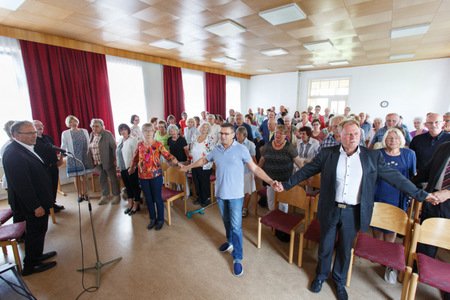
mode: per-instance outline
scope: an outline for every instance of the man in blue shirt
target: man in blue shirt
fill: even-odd
[[[395,113],[391,113],[387,115],[386,114],[385,125],[385,126],[379,129],[376,133],[369,145],[369,148],[373,149],[375,144],[375,143],[380,142],[382,141],[383,137],[387,130],[394,127],[398,124],[399,120],[399,115]],[[411,136],[407,128],[405,128],[405,134],[406,146],[410,146],[409,145],[411,141]]]
[[[251,141],[253,141],[254,138],[252,133],[252,129],[249,124],[244,123],[244,117],[241,113],[237,113],[235,116],[235,120],[236,122],[234,126],[234,131],[235,133],[238,127],[243,126],[246,128],[248,134],[247,139]]]
[[[215,194],[221,213],[226,232],[227,241],[219,247],[219,251],[223,253],[233,249],[232,254],[234,266],[233,272],[235,276],[240,276],[243,272],[241,261],[243,257],[242,210],[244,193],[244,162],[255,175],[274,187],[278,184],[272,180],[263,170],[254,163],[246,147],[234,140],[235,133],[233,124],[227,123],[223,123],[220,132],[221,143],[217,146],[206,156],[187,166],[180,167],[180,171],[185,172],[192,168],[199,167],[209,162],[213,161],[216,165],[216,185]]]
[[[372,124],[366,121],[366,114],[363,112],[362,111],[359,115],[360,119],[360,128],[363,129],[365,136],[364,134],[364,139],[366,139],[371,128],[372,128]]]

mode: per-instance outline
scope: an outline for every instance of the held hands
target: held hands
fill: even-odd
[[[430,193],[428,195],[426,199],[424,200],[426,201],[432,204],[432,205],[436,205],[441,203],[442,202],[446,200],[442,200],[435,194],[439,193],[439,195],[443,196],[441,192],[440,190],[440,192]]]
[[[180,164],[179,163],[180,168],[179,171],[185,173],[189,170],[188,166],[187,166]]]
[[[284,189],[283,185],[280,183],[282,182],[274,181],[271,183],[271,187],[277,192],[282,192]]]
[[[450,199],[450,190],[443,190],[435,192],[433,194],[437,199],[438,203],[434,204],[434,203],[432,204],[436,205],[440,203],[442,203],[449,199]]]
[[[129,168],[128,173],[130,175],[131,175],[135,172],[135,168],[137,167],[133,166]]]
[[[36,209],[34,211],[36,217],[40,217],[44,216],[45,212],[45,211],[41,205],[40,207],[39,207]]]

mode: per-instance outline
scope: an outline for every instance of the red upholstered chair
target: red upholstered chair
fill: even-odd
[[[187,214],[187,202],[186,181],[186,177],[183,173],[179,172],[179,167],[170,167],[164,171],[164,179],[165,183],[162,188],[162,198],[166,205],[168,225],[171,225],[171,212],[170,208],[175,200],[180,198],[184,199],[185,205],[184,213]],[[176,184],[180,185],[184,188],[180,191],[170,187],[171,184]]]
[[[25,222],[16,223],[0,226],[0,245],[3,249],[4,254],[6,254],[6,246],[12,246],[14,255],[15,261],[18,267],[19,272],[23,271],[22,270],[21,262],[20,257],[17,246],[17,241],[23,234],[25,232],[26,226]]]
[[[408,268],[411,272],[414,260],[417,262],[418,274],[412,274],[408,295],[408,299],[414,299],[415,297],[418,281],[436,288],[443,291],[450,293],[450,264],[435,259],[420,253],[416,253],[417,243],[422,243],[446,249],[450,249],[450,238],[449,234],[450,230],[450,219],[438,218],[431,218],[424,221],[421,225],[417,223],[414,226],[414,230],[408,262]]]
[[[352,269],[355,256],[361,257],[369,260],[400,271],[401,273],[399,277],[400,281],[403,279],[403,275],[406,270],[406,263],[410,242],[412,226],[412,221],[402,209],[389,204],[379,202],[375,202],[370,226],[376,227],[395,232],[404,236],[403,244],[392,243],[376,239],[364,233],[360,233],[355,240],[353,248],[351,252],[352,257],[347,276],[347,286],[350,286]],[[402,300],[406,297],[408,277],[403,283]]]
[[[1,209],[0,212],[0,226],[7,222],[13,215],[13,213],[11,209]]]
[[[292,263],[293,259],[293,253],[295,236],[295,232],[298,227],[303,224],[306,224],[309,214],[309,200],[304,189],[298,186],[296,186],[288,191],[278,192],[275,193],[274,210],[268,213],[266,216],[258,218],[258,233],[257,248],[261,248],[261,223],[273,228],[273,235],[276,229],[287,234],[290,234],[289,263]],[[278,201],[303,210],[305,213],[305,217],[294,215],[284,213],[278,209]]]

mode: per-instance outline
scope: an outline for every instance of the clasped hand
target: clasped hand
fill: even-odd
[[[434,205],[437,205],[444,202],[448,199],[450,198],[450,191],[448,190],[440,190],[442,191],[432,192],[434,193],[429,193],[427,198],[425,200],[429,202]]]
[[[284,188],[281,182],[277,182],[279,181],[276,181],[276,180],[271,183],[271,187],[277,192],[281,192],[285,189]]]

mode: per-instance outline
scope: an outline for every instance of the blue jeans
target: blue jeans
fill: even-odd
[[[225,200],[220,198],[216,198],[221,212],[223,222],[225,227],[227,239],[228,243],[232,244],[234,249],[231,254],[234,262],[240,262],[243,257],[243,243],[242,220],[242,216],[243,198],[231,199]]]
[[[152,179],[145,179],[139,178],[140,186],[144,193],[146,201],[147,206],[151,220],[156,220],[155,204],[156,202],[156,207],[158,216],[157,220],[159,224],[160,223],[164,222],[164,204],[161,193],[162,188],[163,180],[162,176],[159,176]]]

